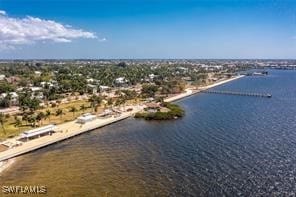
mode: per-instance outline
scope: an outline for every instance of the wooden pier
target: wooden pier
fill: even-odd
[[[260,97],[271,98],[272,96],[271,94],[259,93],[243,92],[228,91],[214,90],[204,90],[200,92],[204,93],[219,94],[233,95],[244,96]]]

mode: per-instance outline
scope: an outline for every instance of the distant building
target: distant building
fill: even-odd
[[[82,124],[86,124],[84,123],[90,122],[96,119],[96,116],[89,113],[88,113],[86,114],[85,114],[77,118],[76,122]]]
[[[128,80],[125,79],[125,77],[118,77],[120,78],[116,78],[115,81],[116,84],[123,84],[127,82]]]
[[[5,79],[5,75],[2,75],[1,73],[0,77],[0,81],[3,81]]]
[[[96,85],[88,84],[87,85],[90,89],[91,87],[92,93],[92,94],[96,94],[97,92],[97,86]]]
[[[14,115],[12,114],[16,114],[20,112],[19,107],[10,107],[8,108],[0,109],[0,113]]]
[[[32,92],[41,91],[42,89],[42,87],[30,87],[30,89]]]
[[[109,86],[105,86],[101,85],[102,86],[99,86],[100,91],[102,92],[107,91],[111,89]]]
[[[89,78],[85,80],[89,83],[93,83],[95,80],[93,78]]]
[[[12,77],[5,78],[5,80],[9,83],[16,83],[20,81],[21,79],[20,78],[16,76],[12,76]]]
[[[9,94],[10,98],[10,104],[13,105],[17,105],[18,103],[18,97],[19,97],[17,93],[15,92],[11,92],[9,93],[3,93],[0,95],[0,99],[1,97],[2,99],[8,96]]]
[[[149,78],[153,80],[155,77],[155,75],[153,74],[149,74]]]
[[[41,76],[42,72],[40,71],[36,71],[34,72],[36,76]]]
[[[49,87],[53,87],[54,85],[50,82],[46,82],[44,81],[39,84],[43,87],[48,86]]]
[[[182,77],[182,80],[188,81],[192,81],[192,78],[190,77]]]

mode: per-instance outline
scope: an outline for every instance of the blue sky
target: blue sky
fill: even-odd
[[[0,45],[0,58],[145,58],[288,58],[296,58],[296,1],[292,0],[142,0],[41,0],[0,0]],[[14,30],[17,25],[17,32]]]

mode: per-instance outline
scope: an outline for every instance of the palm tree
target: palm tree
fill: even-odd
[[[31,122],[31,124],[34,128],[36,125],[36,116],[35,115],[30,115],[32,116],[29,116],[28,120],[30,124]]]
[[[62,109],[57,109],[56,114],[54,115],[59,116],[60,116],[61,119],[62,117],[62,116],[64,113]]]
[[[70,112],[74,113],[73,114],[73,118],[75,116],[75,112],[77,112],[77,108],[74,106],[72,106],[69,111]]]
[[[84,111],[83,112],[84,114],[86,107],[83,103],[80,107],[80,110]]]
[[[42,119],[46,118],[45,117],[45,116],[44,112],[39,112],[36,117],[36,119],[39,123],[40,121],[42,126]]]
[[[49,119],[50,122],[51,111],[50,110],[46,110],[45,115],[45,119]]]
[[[22,120],[26,122],[26,125],[28,125],[28,122],[29,116],[27,112],[24,112],[22,115]]]
[[[7,120],[5,115],[2,113],[0,113],[0,123],[2,127],[4,133],[6,136],[6,131],[4,125],[4,124]]]
[[[18,118],[16,117],[15,119],[14,126],[19,128],[19,130],[21,125],[22,127],[22,121]]]
[[[111,98],[109,98],[107,102],[108,105],[111,106],[113,105],[113,102]]]
[[[95,112],[97,108],[99,105],[100,107],[101,101],[102,103],[102,98],[101,97],[96,95],[92,95],[89,99],[89,102],[92,104],[90,105],[94,110]]]

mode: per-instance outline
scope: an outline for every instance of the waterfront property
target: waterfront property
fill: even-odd
[[[83,115],[79,117],[78,117],[76,122],[79,123],[84,124],[88,122],[90,122],[96,119],[96,115],[95,115],[88,113]]]
[[[38,136],[44,134],[43,137],[36,137],[32,140],[24,141],[20,146],[13,148],[8,149],[0,153],[0,162],[21,155],[55,143],[64,140],[78,135],[113,123],[127,118],[131,116],[138,111],[142,110],[142,106],[131,106],[128,108],[133,108],[133,112],[123,112],[118,116],[114,116],[103,118],[96,118],[91,121],[87,121],[83,124],[79,123],[76,121],[72,121],[58,125],[54,129],[53,125],[32,130],[28,132],[24,132],[24,135],[21,135],[22,139],[30,139],[34,136]],[[52,133],[51,130],[58,131]],[[45,135],[50,133],[53,135]],[[94,117],[88,116],[93,118]]]
[[[95,196],[107,193],[111,196],[129,196],[134,193],[139,196],[221,196],[222,191],[226,196],[277,196],[295,193],[295,179],[296,139],[295,118],[296,109],[295,104],[296,90],[295,83],[296,71],[273,71],[268,78],[245,78],[225,85],[220,89],[243,90],[258,92],[271,91],[274,99],[255,99],[257,98],[209,94],[203,94],[187,98],[177,103],[186,110],[186,115],[177,121],[157,122],[136,121],[131,119],[98,130],[44,149],[25,156],[2,175],[0,182],[3,185],[16,184],[20,182],[43,183],[48,183],[50,197],[58,193],[62,196],[81,195]],[[70,189],[65,191],[62,185],[66,184]],[[88,193],[90,187],[93,188],[92,193]],[[54,176],[56,181],[51,181]]]
[[[111,112],[107,117],[101,118],[95,118],[91,113],[79,120],[83,122],[78,123],[77,120],[68,122],[61,124],[57,125],[57,128],[53,128],[54,125],[50,125],[47,127],[43,127],[31,130],[31,131],[23,133],[22,138],[25,142],[18,147],[12,149],[8,149],[0,153],[0,161],[2,161],[24,154],[55,143],[75,136],[91,130],[105,126],[113,123],[127,118],[134,115],[138,112],[142,111],[144,107],[143,105],[133,105],[123,107],[129,110],[117,111],[120,113],[116,113],[113,116]],[[177,117],[181,117],[183,114],[183,110],[177,108],[171,104],[167,104],[163,106],[171,110],[170,112],[159,112],[156,119],[162,120],[167,118],[163,116],[165,113],[169,115],[169,119]],[[184,93],[178,94],[169,98],[163,100],[166,102],[170,102],[178,100],[191,95],[199,91],[193,91],[190,89],[186,89]],[[214,84],[207,86],[203,87],[203,89],[211,88],[234,80],[243,77],[239,76],[233,78],[218,82]],[[56,132],[49,132],[51,131],[58,131]],[[28,140],[32,138],[35,140]],[[39,137],[39,135],[44,137]]]
[[[24,133],[20,134],[19,140],[22,141],[27,141],[33,139],[37,137],[41,137],[45,135],[50,135],[55,131],[56,127],[55,125],[51,124],[52,125],[48,125],[43,127],[38,128],[23,132]]]

